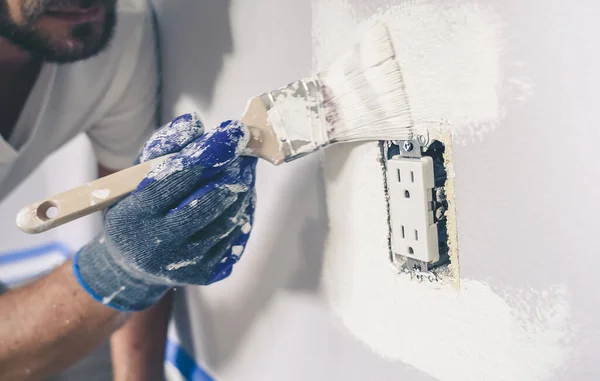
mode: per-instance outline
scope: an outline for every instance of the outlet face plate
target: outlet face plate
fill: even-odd
[[[438,232],[433,213],[433,189],[435,185],[433,159],[427,156],[412,158],[396,157],[387,161],[387,175],[392,236],[392,247],[394,254],[430,263],[439,261],[440,257],[438,242]]]

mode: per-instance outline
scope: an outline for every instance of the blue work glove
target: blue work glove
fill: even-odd
[[[186,114],[176,119],[155,133],[145,146],[139,158],[141,162],[171,153],[177,153],[155,168],[139,185],[137,190],[108,209],[104,217],[104,232],[80,250],[75,257],[73,265],[75,275],[82,287],[97,300],[116,309],[127,311],[142,310],[157,302],[169,288],[182,285],[207,285],[227,277],[243,252],[251,230],[255,203],[255,158],[239,156],[248,143],[249,132],[241,122],[226,122],[204,135],[202,123],[195,114]]]

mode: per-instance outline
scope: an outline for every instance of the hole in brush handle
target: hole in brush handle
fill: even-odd
[[[36,214],[39,219],[45,222],[51,220],[55,218],[59,215],[60,211],[59,207],[55,202],[51,201],[46,201],[38,206]]]

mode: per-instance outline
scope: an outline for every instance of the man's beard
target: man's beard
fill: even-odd
[[[25,18],[25,25],[18,25],[11,20],[8,7],[7,0],[0,0],[0,35],[29,53],[43,61],[61,63],[73,62],[94,56],[107,46],[113,35],[116,19],[115,2],[110,0],[33,0],[32,6],[23,6],[22,12]],[[48,33],[35,27],[34,23],[49,7],[66,6],[72,6],[84,8],[100,4],[105,7],[105,14],[101,32],[97,33],[91,23],[85,23],[73,26],[69,38],[77,40],[81,45],[77,50],[52,40]]]

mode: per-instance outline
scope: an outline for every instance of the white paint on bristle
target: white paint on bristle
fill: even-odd
[[[386,205],[377,143],[334,146],[324,152],[324,173],[330,224],[325,250],[323,268],[323,292],[337,320],[353,335],[383,357],[409,364],[442,381],[462,381],[545,380],[564,364],[570,353],[570,311],[564,286],[558,285],[539,290],[530,289],[500,294],[481,281],[462,278],[460,291],[447,285],[439,286],[414,282],[391,271],[388,256]],[[502,22],[494,10],[475,1],[440,1],[411,1],[383,9],[371,18],[387,22],[403,74],[414,123],[418,129],[427,129],[434,136],[439,132],[453,135],[455,140],[466,142],[498,125],[505,99],[523,99],[507,93],[505,88],[525,94],[527,81],[516,81],[517,86],[507,86],[502,71]],[[321,70],[327,67],[349,48],[351,38],[365,29],[367,20],[359,18],[355,9],[345,0],[321,0],[313,4],[313,28],[316,70]]]
[[[336,61],[323,72],[318,75],[325,89],[327,112],[333,112],[328,129],[330,140],[344,142],[363,140],[402,140],[411,138],[413,124],[401,69],[396,60],[391,38],[385,25],[378,23],[369,23],[365,28],[363,38],[353,51]]]
[[[403,82],[401,70],[395,58],[391,39],[384,24],[374,23],[368,27],[361,41],[349,47],[345,54],[320,73],[293,83],[270,94],[274,106],[268,110],[269,119],[275,133],[281,141],[290,141],[294,153],[308,153],[332,143],[371,140],[396,140],[412,138],[412,120]],[[312,83],[319,83],[322,88],[322,93],[312,94],[308,89]]]

